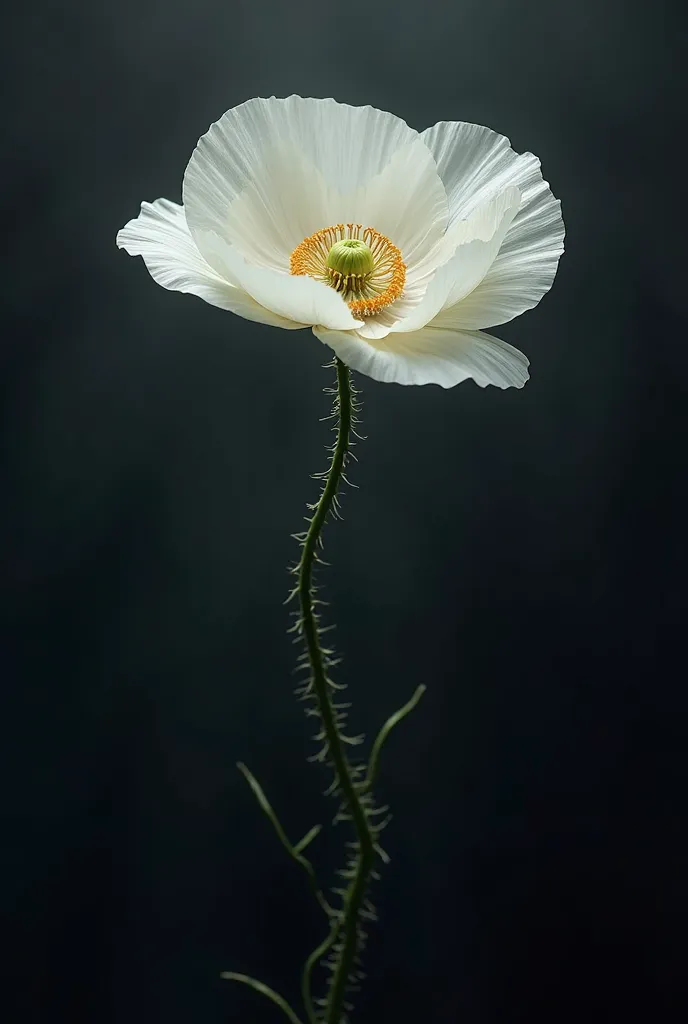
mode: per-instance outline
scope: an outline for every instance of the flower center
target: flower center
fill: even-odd
[[[345,294],[349,292],[360,294],[363,290],[367,279],[374,270],[374,261],[372,251],[361,239],[349,238],[335,243],[330,249],[326,262],[329,283],[337,290]]]
[[[327,284],[340,292],[355,316],[372,316],[399,298],[403,291],[406,275],[406,268],[399,249],[385,236],[371,227],[350,223],[327,227],[304,239],[292,252],[290,260],[290,272],[294,275],[308,275]]]

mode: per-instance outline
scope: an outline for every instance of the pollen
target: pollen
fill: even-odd
[[[291,253],[290,272],[294,275],[308,275],[331,286],[342,295],[354,316],[365,317],[373,316],[402,296],[406,278],[406,268],[400,249],[374,228],[352,223],[329,226],[304,239]]]

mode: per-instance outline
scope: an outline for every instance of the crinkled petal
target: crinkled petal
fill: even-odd
[[[515,234],[510,229],[495,260],[478,286],[457,304],[455,320],[464,327],[472,329],[490,327],[507,322],[529,309],[535,307],[552,286],[557,270],[559,259],[564,250],[564,225],[561,217],[559,201],[554,199],[545,182],[542,182],[539,194],[532,196],[526,214],[519,210],[519,229]]]
[[[512,186],[481,206],[465,221],[455,223],[454,237],[459,243],[452,258],[435,272],[420,303],[392,327],[392,331],[405,333],[416,331],[432,321],[443,308],[457,303],[477,287],[488,271],[519,208],[521,195],[516,187]]]
[[[482,282],[462,303],[462,324],[470,328],[491,326],[505,322],[536,305],[551,286],[563,250],[564,228],[559,201],[555,199],[541,173],[540,161],[531,153],[518,154],[513,151],[507,138],[485,127],[461,122],[440,122],[422,133],[422,138],[434,156],[448,196],[450,215],[449,234],[456,221],[469,217],[476,207],[509,185],[515,185],[521,193],[521,206],[508,231],[498,256]]]
[[[335,330],[351,330],[360,325],[339,293],[330,287],[307,276],[296,276],[268,268],[258,267],[246,262],[239,251],[213,232],[199,232],[199,238],[202,249],[214,267],[227,274],[258,303],[282,317],[295,321],[300,325],[320,325]]]
[[[381,341],[365,341],[352,332],[338,332],[314,328],[314,332],[319,339],[333,349],[337,356],[349,366],[379,381],[403,384],[424,384],[433,383],[448,388],[470,378],[482,387],[492,384],[501,388],[522,387],[528,378],[528,360],[523,353],[499,339],[481,332],[446,330],[428,326],[412,334],[390,334]]]
[[[418,137],[395,151],[382,171],[364,185],[345,196],[327,185],[320,171],[290,144],[282,144],[267,152],[255,179],[230,203],[225,220],[225,236],[254,265],[288,271],[292,251],[304,238],[329,225],[343,223],[357,223],[374,227],[389,238],[402,251],[410,282],[419,277],[428,258],[445,234],[448,218],[446,194],[431,154]]]
[[[419,135],[397,116],[369,107],[354,107],[327,99],[293,97],[252,99],[226,112],[199,141],[185,172],[183,191],[184,203],[192,233],[213,231],[245,252],[246,235],[236,235],[237,221],[228,222],[229,205],[250,186],[252,207],[265,206],[264,216],[256,217],[254,227],[262,232],[272,223],[272,237],[264,241],[269,252],[279,241],[283,259],[304,237],[333,222],[328,213],[330,198],[354,192],[381,173],[398,148],[418,140]],[[305,168],[302,189],[298,186]]]
[[[238,249],[247,261],[256,266],[289,272],[291,251],[305,238],[331,223],[330,214],[334,192],[326,184],[320,171],[313,165],[291,144],[285,142],[266,148],[260,167],[256,168],[255,177],[229,204],[225,212],[223,229],[213,229]],[[197,236],[202,243],[202,231]]]
[[[153,279],[164,288],[193,294],[216,306],[233,312],[247,319],[283,328],[292,329],[308,325],[292,322],[259,305],[254,299],[217,272],[204,259],[189,231],[183,207],[166,199],[158,199],[154,203],[142,202],[140,215],[127,223],[117,234],[116,243],[131,255],[141,255]]]
[[[426,274],[419,274],[411,279],[407,276],[403,294],[391,304],[372,317],[364,318],[361,326],[356,329],[360,337],[380,339],[384,337],[401,321],[410,315],[423,299],[434,272],[429,270]]]
[[[346,213],[348,221],[372,226],[388,237],[401,251],[406,268],[406,278],[403,295],[372,318],[365,318],[358,332],[361,337],[380,339],[386,336],[400,320],[411,313],[421,301],[441,257],[446,230],[448,210],[444,188],[437,174],[433,158],[423,143],[419,140],[397,150],[384,171],[355,194],[343,199],[342,214]],[[343,218],[338,211],[334,222],[340,222]]]
[[[342,197],[340,208],[331,210],[334,215],[333,223],[352,222],[374,227],[400,249],[407,269],[407,280],[412,282],[427,272],[427,259],[446,232],[448,221],[448,204],[445,190],[430,152],[419,137],[396,150],[383,170],[352,193]]]

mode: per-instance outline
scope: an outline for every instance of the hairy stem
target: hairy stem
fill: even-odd
[[[338,874],[347,881],[346,887],[331,890],[341,901],[341,907],[334,907],[324,896],[311,861],[303,853],[320,831],[320,825],[313,826],[298,843],[292,844],[260,784],[243,762],[237,764],[289,856],[306,871],[313,892],[328,921],[328,934],[304,961],[301,979],[301,993],[308,1024],[348,1024],[349,1003],[345,1001],[347,994],[356,990],[361,979],[360,958],[367,937],[362,923],[376,919],[375,909],[367,896],[370,880],[378,877],[373,865],[377,856],[386,864],[390,860],[378,840],[389,818],[378,820],[388,809],[375,806],[372,791],[383,745],[392,730],[415,707],[426,687],[420,684],[409,701],[387,719],[375,739],[368,764],[350,762],[346,754],[346,745],[357,746],[364,738],[344,734],[345,710],[350,705],[333,699],[334,692],[345,688],[328,677],[329,669],[338,663],[331,648],[322,646],[319,639],[327,627],[321,626],[315,606],[325,603],[315,598],[314,565],[323,563],[317,551],[322,545],[322,529],[329,515],[339,518],[338,488],[342,480],[349,484],[344,472],[349,458],[353,458],[351,435],[359,436],[354,428],[359,407],[348,367],[336,357],[337,387],[325,390],[336,395],[332,417],[335,421],[336,442],[330,448],[329,469],[313,475],[323,483],[319,500],[309,506],[308,530],[293,535],[302,548],[299,562],[288,570],[297,580],[284,604],[298,596],[300,607],[295,624],[288,630],[297,634],[294,641],[305,644],[296,672],[307,668],[310,678],[295,690],[301,700],[312,702],[305,714],[319,718],[322,727],[314,738],[322,744],[319,752],[308,760],[326,761],[335,775],[325,794],[337,797],[339,805],[334,821],[352,821],[356,839],[345,843],[352,853]],[[255,978],[234,972],[223,972],[222,977],[248,985],[280,1007],[291,1024],[302,1024],[294,1010],[281,995]],[[331,971],[326,998],[314,1000],[312,994],[312,976],[317,964]]]
[[[324,486],[303,542],[301,558],[297,568],[301,631],[305,640],[310,664],[312,689],[321,719],[327,751],[335,772],[337,786],[356,833],[357,851],[352,877],[344,895],[340,934],[341,948],[331,981],[324,1016],[324,1024],[339,1024],[343,1014],[346,985],[354,969],[358,940],[358,926],[375,857],[375,836],[367,815],[362,785],[349,763],[345,749],[346,739],[341,732],[338,715],[331,696],[331,684],[327,676],[325,654],[320,644],[318,623],[313,604],[313,568],[322,529],[329,513],[336,505],[336,494],[342,478],[350,443],[353,403],[349,368],[337,357],[336,361],[338,410],[337,436],[330,467],[324,479]]]

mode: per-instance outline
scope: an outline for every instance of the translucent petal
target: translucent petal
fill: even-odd
[[[239,251],[213,232],[198,232],[199,242],[212,265],[224,272],[232,279],[258,303],[282,317],[295,321],[301,325],[319,325],[336,330],[352,330],[361,323],[353,317],[347,305],[338,292],[327,285],[306,276],[294,276],[271,268],[257,267],[245,261]]]
[[[344,196],[326,185],[321,173],[290,145],[285,144],[267,152],[257,178],[231,202],[227,211],[225,235],[253,265],[288,271],[291,252],[304,238],[329,225],[341,223],[356,223],[373,226],[402,250],[409,282],[413,283],[422,273],[429,254],[438,245],[446,230],[448,211],[446,195],[432,156],[420,139],[404,145],[393,154],[384,169],[366,184]]]
[[[282,262],[302,238],[333,222],[329,210],[338,197],[357,190],[381,172],[398,148],[418,140],[418,133],[392,114],[369,107],[354,107],[327,99],[316,99],[293,96],[286,98],[252,99],[226,112],[199,141],[185,172],[183,192],[191,232],[212,231],[239,247],[249,259],[254,257],[244,248],[247,232],[238,232],[240,217],[227,218],[231,203],[248,187],[256,232],[267,232],[263,242],[268,253],[279,249]],[[270,265],[264,256],[260,265]]]
[[[519,230],[515,234],[510,229],[495,260],[476,289],[463,299],[455,309],[455,320],[468,328],[485,328],[504,323],[537,305],[551,287],[555,277],[560,256],[563,252],[564,226],[560,211],[560,203],[552,197],[546,183],[542,182],[540,193],[530,201],[528,213],[518,212]]]
[[[337,332],[314,328],[315,335],[331,348],[347,365],[379,381],[408,385],[433,383],[448,388],[470,378],[482,387],[492,384],[501,388],[523,386],[528,378],[528,360],[523,353],[497,338],[480,332],[444,330],[429,326],[412,334],[391,334],[379,341],[365,341],[352,332]]]
[[[294,146],[284,142],[271,148],[266,147],[260,167],[256,169],[255,178],[228,204],[222,229],[213,229],[239,250],[244,258],[256,266],[269,268],[289,273],[291,252],[303,239],[331,223],[330,211],[333,190],[328,188],[321,174]],[[201,240],[202,236],[200,232],[196,235]]]
[[[456,221],[467,217],[487,199],[510,185],[515,185],[521,193],[521,207],[511,224],[497,258],[481,283],[462,303],[461,323],[468,327],[490,326],[507,321],[536,305],[552,284],[563,249],[564,228],[559,201],[555,199],[542,175],[539,160],[532,153],[518,154],[513,151],[507,138],[485,127],[461,122],[441,122],[422,133],[422,138],[434,156],[448,196],[450,215],[450,232]]]
[[[132,255],[141,255],[153,279],[164,288],[193,294],[218,307],[229,310],[247,319],[289,329],[307,326],[288,320],[261,306],[252,298],[228,280],[228,275],[219,275],[204,259],[189,231],[183,207],[164,198],[151,203],[142,202],[140,215],[127,223],[118,233],[115,243]]]
[[[392,243],[400,249],[407,268],[407,280],[412,283],[428,270],[437,266],[426,267],[427,259],[445,233],[448,221],[448,206],[446,193],[432,156],[423,142],[418,138],[396,150],[383,170],[352,193],[342,197],[340,207],[332,210],[335,222],[353,222],[371,226],[389,238]]]
[[[481,206],[465,221],[456,222],[452,231],[454,242],[459,242],[451,259],[437,270],[431,280],[421,302],[404,318],[392,327],[393,332],[415,332],[432,321],[445,306],[454,305],[474,290],[487,273],[519,208],[520,196],[518,189],[512,186]]]

